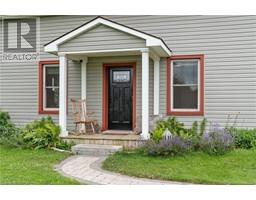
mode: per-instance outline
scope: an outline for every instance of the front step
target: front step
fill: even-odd
[[[81,155],[98,156],[105,156],[122,150],[124,148],[121,146],[106,145],[88,144],[78,144],[74,146],[72,146],[72,151],[74,154]]]

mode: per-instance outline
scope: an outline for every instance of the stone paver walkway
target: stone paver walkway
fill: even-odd
[[[72,156],[61,163],[57,166],[57,170],[62,174],[69,177],[74,178],[82,183],[91,184],[100,184],[123,185],[147,185],[152,184],[156,185],[177,184],[184,184],[184,183],[165,181],[147,179],[137,178],[127,176],[116,173],[109,172],[101,169],[101,164],[105,157],[87,156]]]

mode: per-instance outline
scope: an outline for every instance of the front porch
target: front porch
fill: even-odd
[[[121,146],[135,146],[139,145],[141,139],[145,140],[149,138],[149,115],[159,115],[159,85],[160,61],[161,57],[167,57],[172,53],[161,39],[119,24],[99,17],[51,42],[45,46],[45,51],[59,56],[59,124],[61,127],[61,137],[65,140],[73,140],[77,143],[110,144],[125,144]],[[80,98],[88,100],[93,105],[88,108],[91,112],[97,111],[97,119],[102,131],[106,131],[115,127],[114,130],[120,130],[120,127],[133,132],[141,132],[141,135],[130,134],[126,135],[108,135],[102,134],[76,136],[69,133],[67,126],[67,118],[68,108],[68,102],[72,97],[68,95],[67,87],[68,83],[68,64],[70,60],[80,62],[81,70],[81,93]],[[111,122],[110,110],[113,110],[109,103],[109,82],[108,71],[105,71],[106,66],[122,68],[127,67],[131,68],[131,91],[128,95],[126,103],[130,105],[130,112],[127,113],[132,117],[126,119],[124,116],[119,126],[113,126],[111,125],[117,121],[113,118]],[[122,59],[122,62],[108,62],[101,58],[117,58],[133,56],[133,61]],[[152,94],[150,94],[150,82],[149,78],[151,68],[153,74],[152,83],[153,83]],[[120,115],[125,116],[123,110],[127,104],[114,115]],[[101,64],[93,65],[91,60],[98,60],[102,60]],[[149,100],[152,96],[153,101],[152,106],[152,113],[150,113],[150,104]],[[131,123],[131,128],[121,125],[126,123]],[[150,59],[152,59],[152,67],[150,68]],[[113,96],[113,99],[119,99]]]
[[[143,139],[142,141],[140,135],[132,134],[107,134],[103,132],[104,133],[95,134],[91,134],[77,135],[71,132],[70,132],[68,136],[62,136],[62,139],[67,142],[72,142],[76,144],[93,144],[108,145],[112,145],[123,146],[124,149],[132,149],[138,147],[144,143]]]

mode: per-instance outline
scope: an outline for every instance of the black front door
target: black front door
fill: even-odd
[[[108,106],[108,127],[109,129],[120,130],[131,130],[132,128],[132,80],[133,76],[132,71],[133,73],[132,68],[128,67],[124,67],[120,68],[119,67],[109,68],[109,75]]]

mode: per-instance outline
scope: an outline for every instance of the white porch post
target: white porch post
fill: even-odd
[[[158,57],[154,58],[154,115],[159,115],[159,93],[160,81],[159,77],[160,73],[160,59],[161,58]]]
[[[59,54],[59,94],[59,124],[61,128],[61,136],[68,136],[68,133],[66,125],[67,121],[67,59],[65,54]]]
[[[87,86],[86,83],[87,85],[86,81],[87,65],[88,58],[87,57],[82,60],[81,69],[81,97],[82,99],[86,99],[86,90]]]
[[[147,49],[143,49],[142,51],[141,49],[142,55],[142,138],[144,139],[148,139],[150,138],[149,131],[149,50]]]

